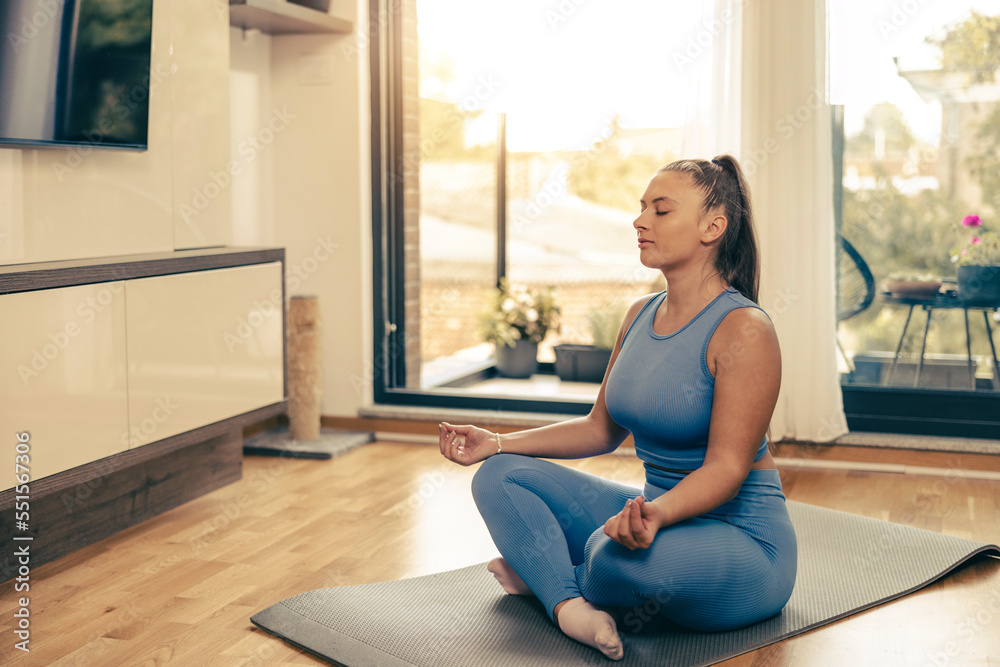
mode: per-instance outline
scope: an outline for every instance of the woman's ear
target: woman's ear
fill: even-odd
[[[721,210],[717,209],[706,214],[703,218],[701,226],[701,241],[707,244],[710,244],[721,238],[725,232],[728,225],[728,219]]]

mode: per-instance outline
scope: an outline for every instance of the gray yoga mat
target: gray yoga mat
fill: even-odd
[[[740,630],[717,633],[692,632],[664,622],[640,609],[619,611],[618,627],[625,646],[625,660],[613,664],[595,650],[565,637],[548,619],[540,603],[534,597],[506,595],[482,564],[446,572],[403,580],[317,590],[291,597],[261,611],[250,618],[257,626],[334,663],[350,667],[461,666],[547,667],[569,665],[707,665],[739,655],[920,589],[980,554],[1000,555],[1000,547],[791,501],[787,504],[798,536],[799,562],[795,589],[785,609],[776,616]]]

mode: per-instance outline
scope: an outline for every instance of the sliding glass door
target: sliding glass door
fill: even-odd
[[[1000,294],[1000,185],[1000,10],[995,2],[900,3],[879,0],[834,5],[832,77],[834,99],[840,102],[838,166],[842,168],[840,208],[840,319],[838,336],[843,352],[845,407],[852,430],[897,430],[954,435],[1000,434],[1000,365],[997,361]],[[959,283],[973,271],[974,283]]]
[[[586,412],[599,390],[599,376],[565,371],[566,363],[557,363],[556,347],[567,345],[603,346],[610,333],[612,340],[627,306],[638,297],[661,289],[662,277],[639,264],[633,221],[639,211],[639,198],[655,170],[691,150],[696,106],[712,83],[718,40],[728,27],[719,17],[723,1],[541,4],[527,0],[499,3],[470,3],[457,0],[405,0],[393,3],[372,1],[372,16],[380,28],[373,54],[373,115],[376,192],[374,238],[376,251],[376,401],[385,403],[493,407],[551,412]],[[538,365],[527,376],[505,377],[507,365],[497,363],[499,344],[482,325],[497,306],[496,289],[502,280],[516,294],[551,294],[559,314],[533,354]],[[546,317],[537,304],[525,304],[522,317]]]

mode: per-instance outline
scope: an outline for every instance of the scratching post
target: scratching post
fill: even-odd
[[[251,436],[243,441],[244,455],[271,456],[314,459],[330,459],[372,441],[374,433],[331,428],[321,429],[321,413],[322,380],[320,339],[321,333],[321,319],[317,296],[293,296],[290,300],[287,317],[287,351],[288,361],[289,427],[282,425]]]
[[[290,435],[295,440],[311,441],[320,439],[320,416],[322,389],[320,334],[321,324],[318,300],[317,296],[293,296],[290,300],[288,318],[289,327],[288,370]]]

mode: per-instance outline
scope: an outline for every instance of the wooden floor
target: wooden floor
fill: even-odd
[[[13,619],[17,597],[13,581],[0,585],[0,665],[135,665],[317,665],[321,661],[252,627],[249,616],[279,600],[308,590],[416,576],[469,565],[497,554],[472,502],[468,484],[474,471],[443,461],[434,445],[378,442],[329,461],[245,458],[243,479],[30,573],[31,654],[14,650]],[[1000,561],[986,559],[952,574],[946,580],[905,598],[723,663],[729,666],[822,665],[1000,665]],[[788,498],[982,541],[1000,543],[1000,480],[968,478],[961,470],[1000,471],[1000,457],[919,453],[890,450],[805,450],[783,445],[779,455],[811,461],[857,459],[866,463],[831,469],[802,468],[790,461],[781,473]],[[631,456],[611,455],[566,464],[624,482],[638,484],[643,476],[640,464]],[[920,468],[885,472],[855,469],[880,463],[911,464]]]

